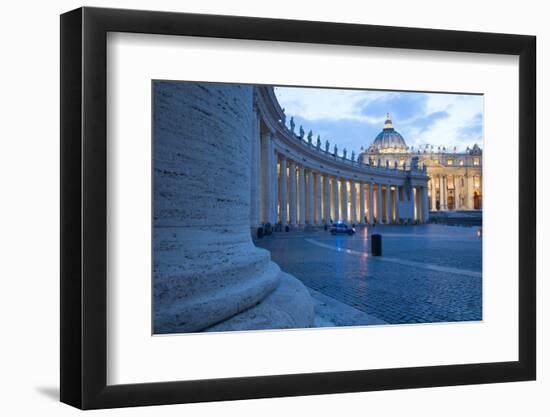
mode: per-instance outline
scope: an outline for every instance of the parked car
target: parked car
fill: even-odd
[[[338,222],[333,225],[330,230],[331,234],[335,235],[336,234],[345,234],[352,235],[356,233],[356,231],[354,227],[349,226],[345,223],[341,222]]]

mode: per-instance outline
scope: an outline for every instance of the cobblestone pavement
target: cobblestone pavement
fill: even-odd
[[[435,225],[414,226],[377,226],[368,230],[359,228],[355,236],[340,235],[334,236],[325,231],[305,232],[279,232],[255,241],[256,245],[270,250],[274,261],[284,270],[299,278],[306,286],[338,301],[391,324],[482,320],[482,240],[476,234],[476,228]],[[371,233],[381,233],[383,242],[383,257],[373,257],[368,254]]]

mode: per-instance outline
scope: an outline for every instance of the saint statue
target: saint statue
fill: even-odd
[[[308,133],[307,137],[308,141],[308,142],[311,146],[312,142],[312,131],[311,129]]]
[[[334,156],[337,156],[338,155],[338,151],[336,143],[334,146]]]
[[[294,133],[295,127],[295,123],[293,117],[293,115],[290,120],[290,129],[292,133]]]
[[[351,161],[354,162],[355,160],[355,155],[354,151],[352,151],[351,156]]]
[[[330,144],[328,140],[326,140],[325,145],[325,151],[328,153],[329,152]]]
[[[346,159],[347,152],[346,148],[344,148],[343,153],[343,159]]]
[[[319,150],[321,146],[321,142],[320,135],[317,136],[317,141],[316,146],[318,150]]]
[[[304,138],[305,131],[303,129],[302,125],[300,125],[299,134],[299,138],[302,139]]]

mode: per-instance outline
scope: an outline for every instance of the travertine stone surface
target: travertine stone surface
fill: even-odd
[[[163,82],[154,82],[154,90],[154,333],[165,333],[201,331],[232,317],[235,329],[257,328],[246,315],[239,319],[239,314],[255,306],[261,308],[266,321],[272,322],[269,328],[306,327],[312,324],[311,299],[302,294],[308,291],[295,278],[289,277],[281,280],[282,273],[277,265],[271,261],[269,252],[254,246],[250,236],[250,172],[251,144],[254,118],[253,107],[253,86]],[[287,293],[286,286],[295,288],[296,299],[275,297],[279,302],[269,301],[278,293]]]

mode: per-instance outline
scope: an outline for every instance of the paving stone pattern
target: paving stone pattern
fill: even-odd
[[[355,236],[333,236],[326,231],[306,232],[280,232],[255,241],[257,245],[271,251],[272,258],[283,270],[296,276],[307,286],[321,293],[391,324],[472,321],[482,319],[482,276],[472,276],[471,272],[482,273],[482,239],[476,235],[477,228],[436,225],[415,226],[379,226],[369,229],[359,229]],[[402,265],[368,255],[371,233],[380,233],[383,238],[383,256],[468,271],[470,275],[435,271],[418,266]],[[312,244],[309,240],[321,243],[322,247]],[[352,249],[352,254],[337,249]]]

